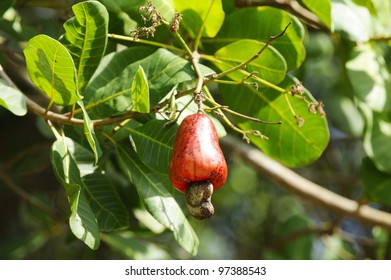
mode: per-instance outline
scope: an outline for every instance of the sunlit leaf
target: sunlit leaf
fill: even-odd
[[[94,127],[92,122],[90,119],[82,101],[78,101],[78,103],[83,113],[84,129],[84,133],[91,148],[94,154],[95,158],[95,165],[98,161],[98,160],[102,153],[99,143],[99,142],[95,134]]]
[[[141,23],[142,19],[140,15],[140,6],[148,6],[147,1],[143,0],[134,0],[130,1],[126,0],[118,0],[114,1],[110,0],[100,0],[106,6],[109,11],[124,12],[130,15],[131,18]],[[168,21],[171,19],[175,12],[175,8],[174,5],[173,0],[155,0],[151,1],[153,5],[162,17],[163,18]]]
[[[145,165],[138,159],[136,154],[130,149],[119,145],[118,148],[119,161],[123,170],[128,176],[130,180],[137,188],[142,199],[143,199],[147,209],[155,219],[172,231],[176,240],[185,250],[194,255],[197,253],[199,241],[195,233],[175,199],[167,190],[162,181],[150,168]]]
[[[375,48],[368,44],[362,44],[362,45],[355,47],[351,54],[351,58],[346,64],[347,73],[353,87],[355,95],[363,102],[373,110],[380,112],[391,110],[391,75],[385,60]]]
[[[305,58],[305,49],[303,44],[304,32],[303,26],[297,18],[282,10],[268,7],[259,7],[257,8],[246,8],[240,9],[227,16],[219,33],[211,42],[217,43],[220,48],[224,45],[237,41],[239,39],[252,39],[267,42],[271,36],[275,36],[281,33],[291,21],[291,25],[287,30],[285,35],[275,40],[272,44],[285,59],[289,70],[296,69],[301,65]]]
[[[150,109],[149,94],[149,90],[148,81],[145,73],[142,67],[140,65],[139,68],[136,73],[133,80],[132,85],[132,111],[134,111],[142,113],[148,113]]]
[[[376,12],[376,8],[375,10],[374,4],[372,0],[352,0],[355,4],[366,7],[371,13],[371,14],[375,14]]]
[[[27,112],[27,108],[26,101],[23,96],[23,95],[20,91],[16,89],[6,85],[0,81],[0,106],[1,106],[5,108],[14,114],[18,116],[22,116],[26,114]]]
[[[100,231],[109,231],[122,228],[128,225],[128,215],[125,207],[114,187],[102,169],[94,164],[95,157],[91,152],[75,142],[68,139],[67,143],[69,151],[77,166],[80,171],[81,177],[88,201],[96,217]]]
[[[172,53],[165,49],[160,49],[154,50],[149,48],[139,47],[125,49],[124,51],[111,54],[104,58],[100,66],[85,91],[85,101],[86,106],[93,107],[93,112],[96,116],[106,117],[110,115],[122,114],[129,111],[132,106],[131,88],[133,82],[133,78],[141,65],[149,82],[150,106],[155,105],[165,97],[175,85],[184,82],[194,80],[196,76],[191,64],[186,60]],[[201,71],[206,75],[214,74],[213,70],[201,65]]]
[[[349,1],[332,1],[332,19],[334,30],[340,34],[344,37],[352,41],[360,42],[364,42],[368,41],[371,33],[370,28],[371,24],[371,20],[369,10],[363,7],[358,6]]]
[[[78,84],[80,90],[84,89],[90,79],[98,66],[101,59],[106,49],[108,28],[108,13],[105,7],[97,1],[85,1],[72,6],[75,16],[65,22],[64,26],[65,32],[63,39],[63,43],[67,47],[73,58],[77,70]]]
[[[127,212],[123,204],[114,188],[102,170],[98,166],[94,165],[94,155],[90,152],[69,138],[65,138],[56,141],[53,145],[51,155],[53,168],[58,179],[66,190],[71,209],[70,224],[71,229],[75,236],[80,239],[92,249],[98,249],[100,242],[100,231],[108,231],[118,229],[128,225],[128,217]]]
[[[246,72],[255,73],[256,76],[272,83],[277,84],[283,80],[286,74],[287,68],[285,60],[278,51],[277,51],[272,47],[267,47],[261,54],[261,55],[246,66]],[[223,71],[225,71],[255,56],[265,45],[264,43],[253,40],[246,39],[242,40],[239,40],[220,49],[215,54],[216,59],[212,62]],[[240,81],[248,77],[237,71],[228,75],[232,80]]]
[[[224,11],[222,7],[222,1],[220,0],[205,1],[193,0],[181,1],[183,0],[174,0],[176,10],[183,15],[183,19],[181,24],[186,27],[189,33],[194,37],[197,35],[200,30],[202,25],[204,24],[204,29],[202,35],[205,37],[215,37],[218,32],[223,24],[225,15]],[[205,23],[204,23],[205,17],[206,19]]]
[[[305,5],[316,15],[317,15],[322,22],[330,29],[331,27],[331,0],[319,0],[315,1],[311,0],[302,0]]]
[[[297,167],[307,165],[318,159],[325,149],[328,143],[329,137],[329,132],[327,122],[325,117],[318,114],[309,113],[308,104],[300,98],[291,97],[269,88],[267,89],[262,88],[258,92],[254,87],[248,86],[238,86],[220,85],[220,89],[225,105],[238,112],[266,121],[281,121],[282,125],[276,125],[256,123],[245,119],[233,116],[235,120],[242,129],[247,130],[258,130],[269,138],[269,140],[265,140],[255,136],[250,137],[251,141],[263,151],[270,156],[275,159],[290,167]],[[297,82],[288,76],[279,86],[288,89]],[[287,97],[296,114],[301,117],[304,121],[303,125],[299,125],[288,104],[286,99]],[[308,99],[312,100],[311,94],[307,90],[306,94]]]
[[[81,240],[92,249],[97,249],[100,243],[99,230],[98,224],[93,211],[88,202],[80,175],[80,172],[74,160],[70,154],[65,139],[63,140],[58,140],[53,144],[51,154],[52,163],[56,176],[62,184],[66,191],[71,209],[71,215],[69,221],[70,227],[74,235]]]
[[[366,116],[366,131],[364,137],[364,147],[367,154],[373,161],[377,169],[383,172],[391,173],[391,153],[389,152],[391,149],[391,122],[383,117],[380,113],[373,112],[367,111]]]
[[[80,98],[78,94],[77,80],[75,66],[72,57],[65,47],[59,42],[45,35],[38,35],[31,39],[24,50],[27,68],[29,75],[34,84],[52,100],[59,105],[71,105],[77,102]]]

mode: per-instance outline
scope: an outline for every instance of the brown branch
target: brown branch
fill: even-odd
[[[45,105],[41,105],[29,97],[25,92],[32,92],[37,95],[44,96],[37,88],[33,86],[31,82],[25,78],[23,74],[15,70],[21,67],[20,63],[14,53],[2,49],[6,54],[6,61],[5,65],[0,65],[0,77],[6,81],[11,86],[19,89],[23,94],[27,105],[28,111],[47,120],[49,120],[55,123],[67,124],[77,126],[83,126],[84,124],[83,120],[78,118],[72,117],[68,115],[55,112],[50,110],[48,111]],[[129,112],[129,113],[119,116],[93,120],[92,122],[95,127],[119,123],[126,119],[133,118],[140,115],[140,113],[134,112]],[[162,103],[158,104],[151,109],[151,114],[156,112],[167,102],[163,101]],[[8,75],[12,72],[12,76]]]
[[[210,80],[215,80],[220,78],[240,69],[244,68],[257,58],[271,45],[273,41],[283,36],[286,32],[292,22],[289,22],[286,26],[283,31],[276,35],[270,37],[263,47],[253,56],[249,59],[229,69],[218,74],[214,74]],[[254,76],[253,75],[253,74],[249,73],[248,77]]]
[[[69,117],[52,111],[48,111],[43,107],[25,95],[25,98],[28,110],[32,113],[38,116],[40,116],[46,119],[54,122],[59,123],[69,124],[77,126],[83,126],[83,120],[76,118],[72,117],[72,118]]]
[[[221,139],[221,143],[224,148],[231,150],[240,155],[246,162],[250,164],[260,172],[267,176],[271,179],[291,192],[299,196],[310,200],[320,205],[338,213],[344,216],[349,216],[370,224],[381,226],[391,231],[391,214],[357,202],[337,194],[323,187],[312,182],[272,159],[257,149],[231,136],[227,136]]]
[[[246,0],[236,0],[234,4],[238,7],[261,6],[270,6],[286,10],[287,11],[296,16],[309,25],[317,29],[324,30],[322,31],[330,32],[330,30],[321,22],[317,16],[302,6],[296,1],[292,0],[254,0],[250,1]]]
[[[56,113],[51,111],[48,111],[43,107],[26,96],[25,97],[27,104],[28,110],[36,115],[44,118],[53,122],[72,125],[77,126],[83,126],[84,124],[83,120],[78,118],[73,117],[69,117],[68,115]],[[126,114],[118,116],[92,120],[94,127],[105,126],[105,125],[116,124],[128,119],[134,118],[143,114],[141,113],[131,111]],[[164,101],[160,104],[158,104],[151,109],[150,113],[156,113],[165,102]]]

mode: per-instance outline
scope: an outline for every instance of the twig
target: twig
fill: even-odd
[[[282,121],[267,121],[252,117],[248,116],[232,110],[226,107],[222,107],[222,111],[223,110],[233,115],[256,122],[262,123],[265,124],[274,125],[278,125],[282,124]]]
[[[234,4],[238,7],[259,6],[271,6],[283,9],[288,11],[302,20],[313,27],[327,32],[331,31],[321,22],[317,16],[300,5],[297,1],[291,0],[255,0],[251,1],[245,0],[236,0]]]
[[[175,33],[185,50],[174,47],[170,49],[183,53],[187,53],[190,58],[197,76],[197,84],[195,88],[181,92],[177,95],[180,97],[193,91],[197,104],[199,104],[199,109],[202,110],[202,95],[201,93],[202,87],[216,79],[234,71],[244,66],[249,63],[262,53],[265,48],[273,41],[284,34],[289,25],[287,25],[283,32],[275,36],[272,36],[262,49],[252,58],[248,61],[240,64],[224,73],[220,73],[216,78],[204,79],[198,63],[200,56],[197,52],[192,52],[178,32]],[[56,123],[67,124],[77,126],[84,126],[84,120],[72,116],[66,113],[62,114],[48,110],[25,95],[25,99],[27,104],[28,110],[32,113],[45,119]],[[129,113],[119,116],[93,120],[92,122],[95,127],[113,124],[117,124],[127,119],[133,118],[141,115],[141,113],[135,112],[129,112]],[[166,100],[158,104],[157,104],[151,109],[150,113],[157,113],[168,101]],[[112,34],[109,37],[118,39],[129,40],[133,38],[131,37],[121,36]],[[9,79],[5,71],[0,71],[3,78],[13,84],[11,79]],[[149,44],[147,40],[138,39],[137,42]],[[165,44],[161,45],[157,45],[153,43],[156,46],[168,47]],[[246,75],[251,75],[242,69],[239,70],[244,72]],[[260,82],[264,81],[261,79],[256,79]],[[94,105],[87,105],[87,107],[91,107]],[[37,90],[33,87],[31,87],[32,90]],[[74,113],[79,113],[76,109]],[[25,84],[26,83],[23,78],[22,80]],[[285,92],[283,89],[278,89],[281,90]],[[254,133],[249,131],[248,133]]]
[[[47,120],[57,123],[67,124],[77,126],[83,126],[84,124],[83,120],[78,118],[72,117],[71,118],[65,114],[61,114],[50,111],[45,111],[47,110],[26,96],[25,97],[27,105],[30,112],[36,114],[34,115],[40,116]],[[94,127],[104,126],[106,125],[115,124],[134,117],[141,115],[141,113],[135,112],[129,112],[129,113],[119,116],[100,119],[92,120]],[[151,113],[156,112],[160,108],[159,104],[151,108]]]
[[[279,38],[284,35],[287,29],[288,29],[292,22],[289,22],[289,23],[284,29],[282,32],[274,36],[271,36],[269,39],[261,49],[252,57],[246,61],[243,62],[232,68],[215,75],[212,76],[213,79],[218,79],[231,73],[240,69],[244,68],[253,61],[258,58],[273,41]]]
[[[196,87],[194,91],[194,100],[198,107],[198,111],[201,112],[203,111],[202,100],[202,88],[204,84],[204,78],[199,66],[199,54],[195,51],[191,60],[193,66],[197,76],[197,80]]]
[[[267,121],[256,118],[242,114],[233,110],[229,109],[228,106],[223,106],[216,102],[207,95],[205,95],[205,99],[210,102],[213,106],[216,106],[213,108],[211,108],[211,110],[215,110],[219,109],[227,112],[233,115],[235,115],[244,119],[265,124],[282,124],[282,121],[277,121],[275,122],[271,121]]]
[[[312,182],[301,176],[272,159],[257,149],[245,144],[232,136],[227,136],[221,139],[222,146],[239,154],[244,160],[250,164],[260,172],[264,174],[277,183],[293,193],[317,203],[322,206],[341,214],[343,216],[350,216],[364,222],[375,225],[381,226],[391,231],[391,214],[357,202],[337,194],[323,187]]]
[[[152,46],[159,47],[171,50],[177,52],[181,53],[185,53],[185,51],[184,50],[171,45],[166,44],[154,41],[136,38],[129,36],[120,35],[116,34],[108,34],[108,37],[114,39],[138,43]]]
[[[52,211],[52,210],[40,201],[31,195],[20,187],[13,181],[11,177],[10,177],[1,170],[0,171],[0,179],[4,182],[7,187],[19,196],[45,213],[54,220],[58,219],[57,218],[56,216]]]
[[[194,51],[198,51],[198,47],[201,40],[202,34],[206,26],[206,21],[209,15],[213,5],[215,1],[213,0],[211,1],[210,2],[209,7],[204,19],[203,18],[202,24],[195,39],[194,44]]]
[[[83,126],[84,124],[83,120],[76,118],[69,118],[68,116],[53,112],[54,111],[48,111],[43,107],[25,95],[24,97],[26,101],[27,107],[30,112],[45,119],[50,120],[54,122],[60,123],[69,124],[77,126]]]
[[[222,111],[223,107],[221,108],[217,108],[216,111],[222,118],[227,125],[232,129],[237,132],[242,134],[244,140],[248,143],[250,143],[250,138],[249,140],[248,134],[252,134],[253,135],[261,138],[262,139],[268,139],[268,137],[264,135],[259,131],[255,130],[243,130],[238,127],[231,122]],[[206,98],[208,98],[209,102],[210,102],[215,105],[218,105],[218,103],[214,101],[214,100],[211,94],[206,86],[204,87],[205,97]]]

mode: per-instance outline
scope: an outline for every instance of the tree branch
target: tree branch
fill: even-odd
[[[56,113],[52,111],[48,111],[43,107],[35,102],[25,95],[25,98],[27,105],[29,111],[34,114],[50,121],[59,123],[72,125],[77,126],[84,126],[84,121],[78,118],[70,117],[68,115]],[[126,114],[118,116],[92,120],[94,127],[96,127],[118,123],[128,119],[134,118],[138,116],[142,115],[142,113],[131,111]],[[164,101],[161,103],[151,108],[150,113],[156,113],[165,102]]]
[[[250,1],[246,0],[236,0],[234,4],[238,7],[259,6],[270,6],[286,10],[287,11],[301,19],[301,20],[315,28],[322,30],[326,32],[330,32],[330,30],[321,22],[317,16],[302,6],[295,0],[254,0]]]
[[[218,74],[211,75],[213,79],[218,79],[231,73],[240,69],[244,68],[257,58],[271,45],[273,41],[283,36],[284,35],[291,24],[291,22],[289,22],[282,32],[274,36],[271,36],[265,44],[256,54],[246,61],[243,62],[229,69]]]
[[[335,193],[321,186],[314,183],[299,175],[293,171],[272,159],[257,149],[248,145],[232,136],[227,136],[221,139],[222,147],[231,150],[239,155],[248,163],[275,182],[284,187],[291,192],[301,197],[308,199],[344,216],[349,216],[370,224],[381,226],[391,231],[391,214],[383,211],[378,210],[367,205],[364,205]]]
[[[6,186],[20,197],[47,214],[50,217],[54,220],[56,220],[57,216],[53,213],[51,209],[44,204],[33,196],[31,195],[13,181],[11,177],[10,177],[0,169],[0,180],[3,181],[5,186]]]

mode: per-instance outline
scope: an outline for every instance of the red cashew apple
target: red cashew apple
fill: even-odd
[[[186,201],[191,214],[197,218],[201,219],[210,217],[214,211],[213,206],[210,201],[212,193],[223,185],[226,181],[228,172],[226,162],[223,154],[219,145],[218,137],[215,126],[210,118],[203,113],[197,113],[188,116],[183,120],[178,130],[174,144],[169,167],[169,176],[172,183],[179,191],[186,193]]]

